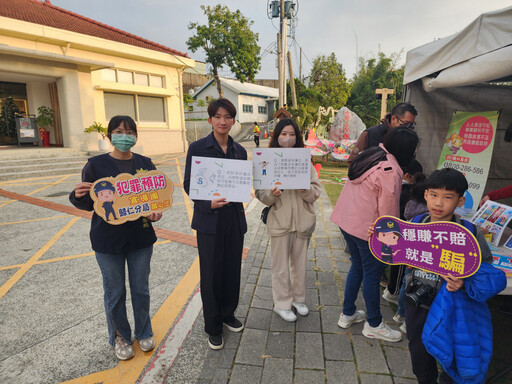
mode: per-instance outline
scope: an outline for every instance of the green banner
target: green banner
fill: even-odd
[[[466,112],[456,111],[453,115],[441,153],[440,159],[438,165],[438,169],[447,168],[452,168],[460,171],[465,175],[469,185],[469,188],[465,195],[466,200],[464,207],[476,210],[483,194],[487,179],[492,156],[499,112],[498,111],[476,112]]]

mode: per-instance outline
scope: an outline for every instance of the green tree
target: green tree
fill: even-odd
[[[193,97],[189,94],[188,93],[184,93],[183,96],[183,103],[186,110],[189,110],[192,105],[194,101]]]
[[[379,53],[378,57],[366,60],[359,58],[359,70],[352,80],[352,84],[351,95],[347,102],[347,107],[356,113],[368,127],[378,124],[380,120],[381,100],[376,98],[375,90],[379,88],[387,88],[394,89],[394,94],[388,97],[387,106],[389,112],[397,103],[401,102],[402,97],[404,66],[399,66],[398,63],[400,58],[401,52],[391,54],[388,58],[384,53]]]
[[[223,97],[218,70],[226,64],[241,82],[253,79],[260,68],[261,59],[257,33],[252,32],[251,27],[253,22],[242,15],[240,11],[231,12],[228,7],[219,5],[212,7],[200,6],[209,21],[205,26],[198,23],[189,23],[188,30],[195,30],[195,35],[187,39],[187,46],[193,53],[202,48],[206,54],[206,62],[212,66],[212,71],[220,97]]]
[[[351,93],[350,84],[347,79],[346,75],[341,63],[338,63],[335,54],[332,52],[330,56],[321,55],[314,59],[310,77],[310,88],[323,96],[326,104],[325,107],[331,106],[336,109],[338,109],[345,105]]]
[[[312,106],[308,100],[304,104],[300,104],[295,108],[289,106],[288,111],[290,112],[300,128],[303,135],[309,128],[313,126],[316,120],[317,115],[318,107]]]
[[[302,82],[298,79],[294,78],[297,101],[297,105],[304,105],[308,103],[315,108],[326,105],[326,101],[324,96],[318,92],[308,87]],[[289,82],[287,82],[287,99],[288,101],[292,100],[291,91],[291,87],[289,86]]]

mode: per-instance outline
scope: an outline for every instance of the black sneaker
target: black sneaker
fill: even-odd
[[[215,350],[219,350],[223,348],[224,344],[222,335],[216,335],[214,336],[210,335],[208,339],[208,344],[211,349]]]
[[[241,321],[237,319],[234,317],[231,318],[223,321],[224,324],[230,331],[235,332],[239,332],[243,330],[244,328],[244,326]]]

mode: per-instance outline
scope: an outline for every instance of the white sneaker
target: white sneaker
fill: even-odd
[[[398,331],[392,330],[383,320],[380,325],[376,327],[371,327],[367,321],[365,324],[362,333],[365,337],[369,338],[373,338],[380,339],[392,342],[399,342],[402,338],[402,333]]]
[[[296,309],[297,313],[302,316],[306,316],[309,314],[309,310],[305,304],[305,303],[292,302],[292,306]]]
[[[398,313],[397,313],[393,316],[393,319],[396,323],[400,324],[404,323],[405,319],[405,316],[402,316]]]
[[[122,360],[122,361],[131,359],[134,355],[134,351],[132,345],[130,344],[126,341],[120,335],[116,335],[115,338],[115,345],[114,345],[116,357],[120,360]]]
[[[357,310],[352,316],[348,316],[341,313],[340,316],[338,323],[338,326],[345,329],[350,327],[351,324],[355,323],[359,323],[365,320],[366,316],[366,313],[362,310]]]
[[[385,288],[382,295],[382,298],[387,301],[395,304],[398,305],[398,295],[395,295],[391,294],[387,288]]]
[[[297,316],[290,310],[283,310],[276,308],[274,308],[274,312],[279,315],[282,319],[288,322],[294,322],[297,320]]]
[[[407,334],[406,325],[405,319],[404,322],[400,325],[400,329],[403,333]]]

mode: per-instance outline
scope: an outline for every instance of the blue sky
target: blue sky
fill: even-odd
[[[333,51],[351,78],[356,70],[356,38],[358,55],[367,58],[375,57],[380,50],[386,54],[403,51],[400,59],[403,64],[408,50],[460,31],[482,13],[504,8],[511,5],[510,0],[358,0],[293,0],[298,4],[294,40],[288,38],[295,73],[298,77],[299,57],[299,46],[303,48],[303,74],[307,76],[311,69],[311,64],[317,55],[328,55]],[[259,34],[259,44],[263,51],[275,45],[279,24],[278,19],[269,19],[267,15],[268,0],[179,0],[51,0],[52,4],[189,54],[193,59],[204,60],[202,51],[189,52],[185,41],[193,34],[187,27],[190,22],[207,22],[199,6],[221,4],[226,5],[232,10],[239,9],[247,17],[254,21],[253,30]],[[256,78],[277,78],[276,55],[272,53],[264,53],[261,69]],[[221,75],[230,77],[229,69],[221,70]]]

